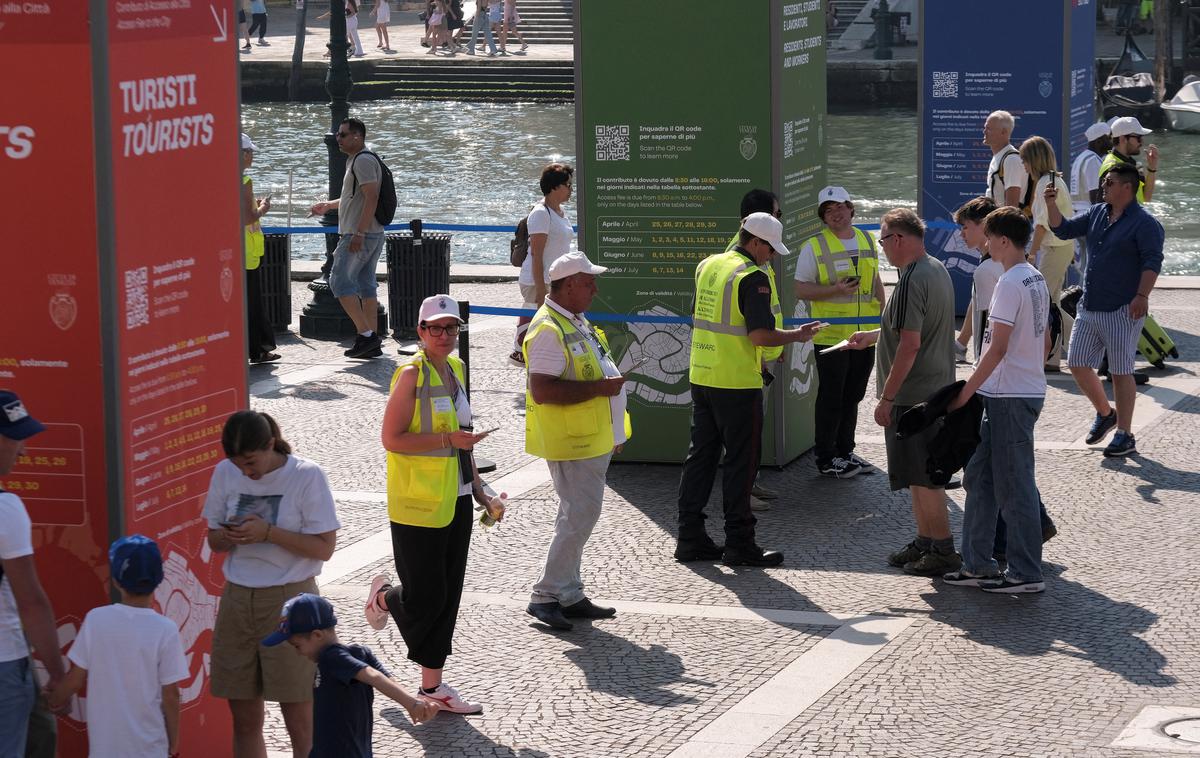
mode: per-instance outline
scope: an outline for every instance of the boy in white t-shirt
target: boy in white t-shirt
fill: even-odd
[[[119,603],[92,609],[87,615],[67,656],[74,666],[48,697],[52,708],[62,707],[86,682],[88,689],[86,712],[90,757],[101,758],[116,755],[140,758],[160,758],[177,755],[179,740],[180,699],[179,683],[187,679],[189,672],[176,623],[154,611],[152,594],[163,578],[162,557],[154,540],[136,534],[115,541],[109,551],[111,578],[121,597]]]
[[[966,362],[967,344],[973,338],[975,356],[977,361],[981,351],[981,341],[986,321],[987,310],[995,284],[1003,272],[1002,266],[990,257],[987,251],[987,240],[983,230],[983,221],[997,206],[990,197],[980,196],[967,202],[954,213],[954,220],[960,227],[963,238],[968,247],[979,252],[981,259],[973,274],[972,299],[959,334],[954,345],[957,362]]]
[[[962,545],[963,568],[942,577],[947,583],[979,587],[988,592],[1009,593],[1043,592],[1044,586],[1041,564],[1042,527],[1039,515],[1039,496],[1035,479],[1033,437],[1034,427],[1043,405],[1046,387],[1043,367],[1046,351],[1049,293],[1043,276],[1025,260],[1025,251],[1031,232],[1028,220],[1016,208],[1006,207],[991,212],[983,222],[990,255],[1006,269],[993,290],[980,360],[950,410],[962,407],[976,392],[982,397],[984,414],[980,430],[981,440],[964,473],[965,502]],[[1001,575],[993,551],[998,513],[1007,524],[1007,571]]]

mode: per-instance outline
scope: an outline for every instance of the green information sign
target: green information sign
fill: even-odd
[[[775,190],[784,212],[785,243],[795,251],[818,227],[815,198],[824,181],[825,45],[822,0],[787,3],[775,0],[748,3],[702,0],[685,4],[607,0],[587,3],[576,0],[577,137],[580,246],[594,261],[608,267],[592,310],[626,315],[634,321],[603,324],[627,383],[635,433],[619,459],[633,461],[681,462],[688,446],[691,404],[688,376],[691,328],[677,320],[691,316],[695,266],[705,257],[723,251],[738,228],[740,199],[752,187]],[[769,366],[777,378],[768,391],[763,463],[782,465],[811,447],[816,375],[811,347],[799,344],[786,350],[782,362]],[[775,271],[785,317],[795,312],[792,287],[795,259],[782,260]]]

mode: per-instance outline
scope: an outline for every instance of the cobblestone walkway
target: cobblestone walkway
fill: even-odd
[[[1195,632],[1200,599],[1189,576],[1200,552],[1200,423],[1200,308],[1192,290],[1158,290],[1151,310],[1175,338],[1183,357],[1142,387],[1135,425],[1140,456],[1109,461],[1082,443],[1092,412],[1068,376],[1054,377],[1037,430],[1038,483],[1060,533],[1046,548],[1047,592],[1042,596],[1002,597],[904,575],[887,567],[883,557],[912,537],[907,498],[888,493],[884,474],[834,481],[817,478],[810,455],[762,477],[782,497],[759,518],[759,542],[785,552],[785,566],[765,571],[672,561],[677,466],[613,465],[601,521],[585,552],[584,579],[592,598],[618,606],[619,616],[560,634],[540,629],[523,611],[549,541],[557,505],[543,465],[523,452],[523,374],[502,360],[510,348],[513,319],[482,317],[472,322],[470,381],[475,412],[501,428],[479,448],[516,496],[504,523],[474,534],[463,606],[446,680],[486,706],[483,715],[466,718],[443,714],[427,725],[413,726],[398,705],[376,696],[375,750],[379,756],[1039,756],[1145,756],[1145,750],[1111,744],[1146,706],[1200,707],[1200,647]],[[406,687],[416,687],[417,673],[395,628],[371,631],[360,613],[365,582],[391,567],[379,426],[397,353],[365,363],[341,358],[342,345],[283,337],[280,364],[251,367],[252,405],[275,416],[298,452],[322,464],[335,490],[343,526],[337,552],[320,581],[339,611],[341,638],[369,644]],[[453,285],[451,295],[480,304],[510,306],[519,299],[515,283]],[[883,464],[883,441],[863,403],[859,454]],[[269,747],[281,756],[289,748],[278,711],[269,712]],[[950,492],[955,533],[960,533],[962,490]],[[1159,736],[1169,747],[1186,752],[1189,742]],[[299,283],[294,292],[297,309],[309,299]]]

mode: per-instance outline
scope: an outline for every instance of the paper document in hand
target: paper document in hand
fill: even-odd
[[[841,350],[849,346],[849,341],[845,339],[829,347],[823,349],[819,351],[819,354],[827,354],[832,352]]]

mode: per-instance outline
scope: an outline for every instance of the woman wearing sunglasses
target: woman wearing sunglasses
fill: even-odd
[[[387,453],[388,507],[398,585],[392,587],[386,574],[374,577],[366,600],[365,615],[372,628],[383,629],[390,614],[407,645],[408,658],[422,667],[420,697],[452,713],[479,713],[483,706],[463,699],[456,690],[443,682],[442,673],[451,645],[464,582],[473,515],[472,498],[482,504],[497,521],[503,516],[503,498],[486,495],[470,450],[488,434],[472,432],[472,411],[464,388],[463,362],[453,355],[462,323],[457,302],[447,295],[436,295],[424,300],[419,311],[418,333],[422,346],[412,361],[396,370],[383,422],[382,441]]]

